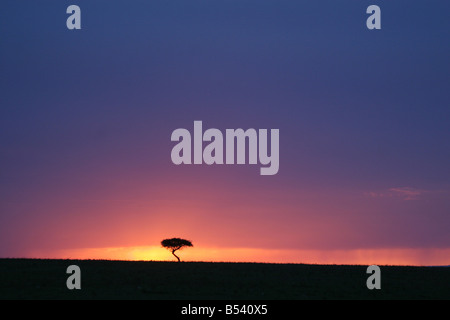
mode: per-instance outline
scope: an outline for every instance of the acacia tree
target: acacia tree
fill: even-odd
[[[169,249],[172,253],[178,260],[178,262],[181,262],[180,258],[175,254],[176,251],[181,249],[185,247],[193,247],[193,244],[188,240],[177,238],[172,238],[170,239],[166,239],[161,242],[161,245],[165,248]]]

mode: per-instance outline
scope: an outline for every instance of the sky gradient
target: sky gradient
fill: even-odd
[[[445,1],[249,1],[57,1],[6,1],[1,2],[0,17],[0,257],[136,259],[151,260],[172,260],[170,252],[159,247],[161,239],[177,236],[191,240],[195,245],[180,254],[181,258],[192,261],[253,261],[264,262],[450,265],[450,36],[449,3]],[[205,129],[280,129],[280,170],[275,176],[259,176],[259,165],[174,165],[171,161],[171,133],[179,127],[192,131],[194,120],[201,120]],[[382,7],[382,29],[370,31],[366,28],[366,8],[373,3]],[[73,3],[81,6],[82,30],[66,29],[66,8]]]

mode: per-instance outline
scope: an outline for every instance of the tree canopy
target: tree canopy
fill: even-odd
[[[176,251],[181,249],[185,247],[193,247],[193,245],[191,241],[179,238],[172,238],[170,239],[166,239],[162,240],[161,245],[165,248],[171,250],[172,254],[177,258],[179,263],[181,261],[179,257],[175,254]]]

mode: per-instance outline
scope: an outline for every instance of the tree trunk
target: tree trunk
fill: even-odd
[[[173,250],[172,253],[178,260],[178,262],[181,262],[180,258],[175,254],[175,251],[177,250]]]

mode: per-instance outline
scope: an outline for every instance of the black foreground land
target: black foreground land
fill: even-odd
[[[282,300],[317,299],[450,299],[450,267],[415,267],[381,266],[381,290],[367,290],[366,281],[370,275],[366,273],[367,266],[327,265],[239,263],[175,262],[119,261],[89,260],[0,259],[0,299],[138,299],[161,300]],[[68,290],[66,284],[67,279],[70,275],[65,272],[70,265],[78,265],[81,270],[81,290]]]

